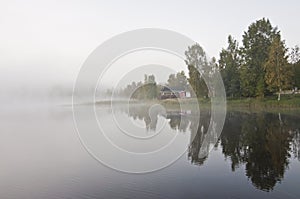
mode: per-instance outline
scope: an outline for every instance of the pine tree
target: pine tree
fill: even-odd
[[[235,97],[240,96],[240,79],[239,74],[240,62],[239,49],[237,41],[233,39],[231,35],[229,35],[228,38],[228,46],[226,49],[222,49],[222,50],[220,54],[219,65],[219,69],[222,76],[226,92],[227,97]]]

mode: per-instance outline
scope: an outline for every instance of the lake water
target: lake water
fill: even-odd
[[[142,106],[133,106],[128,109],[120,107],[113,112],[109,106],[104,105],[96,107],[96,114],[103,128],[109,130],[108,135],[122,146],[122,141],[118,139],[118,129],[113,129],[112,114],[122,128],[129,128],[125,131],[134,136],[149,137],[154,136],[156,130],[162,127],[167,140],[169,135],[177,134],[182,143],[178,142],[178,148],[183,147],[187,149],[174,163],[158,171],[141,174],[131,174],[118,171],[101,163],[87,151],[88,146],[83,146],[84,141],[79,139],[73,120],[72,108],[68,106],[42,106],[5,108],[0,112],[1,124],[0,155],[1,159],[0,170],[0,198],[6,199],[13,198],[31,199],[50,198],[151,198],[300,198],[300,113],[275,113],[227,112],[224,128],[218,140],[214,138],[210,140],[214,147],[207,156],[201,156],[202,142],[210,121],[210,112],[205,110],[201,112],[200,118],[195,119],[192,110],[157,112],[154,116],[148,113],[148,107]],[[117,159],[117,154],[107,152],[108,160],[114,160],[122,166],[122,159]],[[136,148],[133,144],[128,150],[141,150],[146,152],[152,149],[153,145]],[[87,128],[86,132],[79,132],[83,137],[89,133],[89,117],[85,116],[83,121]],[[94,144],[101,144],[101,140],[94,139]],[[169,156],[163,155],[159,160],[163,161]],[[149,166],[144,162],[137,162],[141,166]],[[82,106],[82,115],[84,115],[86,106]],[[94,152],[100,154],[106,152],[102,145],[104,151]],[[158,146],[166,144],[162,141]],[[135,124],[131,128],[129,123]]]

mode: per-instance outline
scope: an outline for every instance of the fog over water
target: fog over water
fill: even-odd
[[[297,44],[300,33],[296,19],[300,17],[298,12],[299,2],[295,0],[291,0],[284,4],[279,1],[256,1],[242,2],[235,0],[230,3],[219,1],[200,2],[196,1],[187,2],[159,1],[146,2],[134,1],[130,2],[116,1],[109,3],[102,1],[85,2],[81,1],[63,1],[58,3],[51,1],[14,1],[6,0],[0,2],[0,23],[1,27],[0,48],[0,101],[13,102],[20,96],[22,102],[26,101],[24,96],[32,96],[37,98],[42,95],[47,99],[54,88],[60,88],[63,92],[56,92],[64,95],[71,90],[80,68],[90,53],[103,42],[115,35],[131,30],[148,27],[162,28],[179,32],[193,39],[203,46],[208,55],[218,57],[219,52],[226,44],[227,34],[231,34],[240,42],[243,32],[250,23],[262,17],[270,18],[271,22],[281,30],[282,36],[286,41],[288,47],[292,47]],[[182,64],[174,64],[169,67],[178,67],[186,69]],[[185,14],[177,14],[180,9]],[[234,16],[239,11],[239,17]],[[107,88],[112,83],[107,83]],[[168,17],[165,16],[168,9]]]
[[[148,105],[140,104],[117,104],[113,109],[110,103],[97,104],[94,108],[93,117],[87,111],[93,104],[87,104],[76,106],[85,130],[78,133],[72,110],[72,91],[77,77],[88,56],[100,45],[112,37],[124,32],[142,28],[158,28],[171,30],[185,35],[198,42],[204,49],[209,57],[218,57],[221,49],[225,47],[228,34],[232,34],[240,43],[243,33],[249,24],[263,17],[269,18],[273,25],[279,27],[288,47],[298,45],[300,32],[298,21],[300,1],[290,0],[283,3],[279,1],[195,1],[126,1],[69,1],[5,0],[0,2],[0,157],[0,199],[101,198],[215,198],[300,198],[299,182],[300,176],[300,111],[280,112],[227,111],[224,128],[220,137],[209,136],[206,132],[210,123],[211,110],[201,110],[200,118],[193,116],[194,107],[183,109],[168,109],[162,106],[152,112]],[[112,138],[117,140],[121,146],[133,150],[149,151],[153,145],[129,145],[118,137],[124,130],[115,124],[116,120],[127,129],[131,136],[153,136],[160,128],[164,129],[162,139],[153,146],[165,145],[167,138],[178,136],[177,147],[185,150],[175,162],[158,171],[141,174],[131,174],[117,171],[102,163],[88,149],[80,134],[88,136],[100,155],[105,153],[105,158],[121,163],[123,159],[109,148],[103,148],[102,141],[97,134],[90,134],[97,118]],[[188,73],[184,60],[174,55],[159,51],[148,50],[129,54],[116,60],[99,80],[98,85],[84,85],[87,92],[77,93],[82,101],[89,103],[94,100],[86,97],[91,90],[95,92],[96,100],[110,99],[105,94],[108,88],[117,91],[133,81],[144,81],[144,74],[154,75],[158,84],[165,84],[169,74],[181,71]],[[170,163],[169,157],[180,152],[171,149],[168,154],[160,157],[160,161]],[[135,164],[145,168],[150,167],[145,160]],[[209,147],[213,150],[208,155],[203,156]],[[203,139],[209,137],[208,142],[203,148]],[[133,161],[126,161],[126,166],[132,166]]]

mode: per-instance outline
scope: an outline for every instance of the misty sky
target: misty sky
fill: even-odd
[[[300,18],[300,2],[296,0],[279,1],[269,0],[264,1],[260,0],[242,1],[238,0],[226,1],[147,1],[134,0],[130,1],[98,1],[94,0],[78,1],[56,1],[52,0],[46,1],[27,1],[1,0],[0,5],[0,64],[1,68],[0,79],[1,88],[45,86],[57,84],[72,85],[81,66],[89,54],[100,44],[114,35],[127,31],[140,28],[158,28],[169,29],[183,34],[198,42],[205,50],[210,57],[218,55],[221,49],[226,46],[227,36],[231,34],[240,41],[243,33],[251,23],[263,17],[269,18],[273,26],[278,26],[288,47],[292,47],[300,43],[300,31],[298,19]]]

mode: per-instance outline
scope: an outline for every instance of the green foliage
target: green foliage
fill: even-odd
[[[252,23],[244,33],[242,40],[242,47],[238,43],[232,36],[228,35],[228,46],[220,52],[220,58],[217,65],[215,58],[208,60],[205,52],[201,46],[197,43],[189,47],[185,53],[186,59],[185,61],[188,68],[188,79],[185,75],[183,71],[170,75],[167,84],[169,87],[180,90],[184,90],[189,89],[193,97],[202,98],[207,98],[215,95],[213,85],[215,80],[214,75],[216,75],[215,71],[219,70],[223,79],[227,97],[234,99],[244,97],[251,98],[255,97],[261,100],[276,92],[295,87],[300,88],[300,54],[298,45],[291,49],[289,56],[287,56],[287,49],[283,41],[281,41],[280,32],[277,27],[273,27],[268,19],[263,18]],[[145,75],[144,82],[133,83],[127,86],[121,93],[128,95],[132,95],[133,98],[140,99],[152,99],[157,98],[161,87],[156,84],[154,75],[149,76]]]
[[[283,89],[287,89],[291,88],[292,84],[292,69],[288,63],[286,54],[287,52],[287,48],[286,50],[283,40],[282,42],[280,36],[277,36],[272,43],[271,46],[269,53],[268,59],[264,66],[265,70],[265,80],[268,86],[268,89],[272,92],[279,92],[278,100],[280,100],[280,93]]]
[[[293,70],[294,77],[293,80],[293,86],[298,88],[296,89],[299,89],[300,87],[300,51],[298,46],[296,45],[295,47],[291,49],[291,52],[289,56],[290,60],[290,64]]]
[[[265,80],[263,74],[261,74],[257,77],[259,78],[256,86],[256,93],[257,97],[262,98],[264,97],[266,92],[265,87]]]
[[[206,72],[207,64],[207,59],[206,54],[201,46],[197,43],[193,45],[187,48],[189,49],[185,52],[186,58],[186,60],[185,61],[187,65],[191,65],[198,69],[202,74],[205,70]]]
[[[193,96],[195,97],[208,97],[208,89],[206,84],[204,80],[205,77],[208,77],[209,73],[210,73],[211,69],[209,66],[207,59],[206,54],[203,49],[200,45],[197,43],[187,48],[189,49],[185,52],[186,57],[185,61],[188,67],[189,71],[189,78],[188,80],[193,90],[192,94],[197,96]]]
[[[235,40],[229,35],[228,40],[228,46],[226,49],[222,49],[221,54],[220,52],[219,69],[222,76],[227,96],[230,97],[236,97],[240,96],[240,80],[239,71],[241,60],[239,54],[239,49],[237,41]]]
[[[300,88],[300,60],[296,63],[292,65],[294,66],[292,66],[294,71],[294,86],[297,87],[298,91]]]
[[[192,93],[192,97],[195,97],[200,96],[200,72],[192,65],[188,65],[189,74],[189,78],[188,79],[189,83],[192,88],[193,92],[190,93]]]
[[[276,92],[294,87],[300,87],[300,54],[298,45],[292,48],[288,58],[287,54],[287,49],[281,40],[280,33],[276,27],[273,27],[268,19],[263,18],[251,24],[243,35],[242,46],[239,48],[237,41],[230,36],[228,38],[228,47],[220,52],[219,69],[222,76],[227,96],[232,98],[243,97],[254,97],[263,98]],[[289,58],[290,63],[287,62]]]
[[[122,96],[131,97],[129,98],[136,99],[155,99],[158,97],[159,91],[158,87],[155,81],[155,76],[153,75],[145,75],[144,78],[144,82],[139,82],[137,83],[133,82],[126,87],[121,93]]]
[[[186,76],[184,72],[185,71],[181,71],[181,72],[176,73],[178,74],[173,74],[169,75],[169,77],[168,81],[167,86],[173,89],[182,90],[186,90],[188,86],[188,81]]]
[[[294,64],[300,61],[300,51],[299,46],[296,45],[295,47],[291,48],[291,51],[289,55],[290,63],[293,64]]]
[[[243,39],[243,46],[241,49],[241,55],[243,59],[241,74],[241,87],[243,96],[249,97],[253,97],[257,96],[262,97],[267,93],[266,83],[261,80],[265,74],[264,65],[268,58],[269,53],[271,44],[273,40],[276,36],[280,34],[277,28],[273,28],[269,20],[264,18],[257,21],[249,26],[247,32],[244,32]]]
[[[157,89],[157,85],[156,84],[154,75],[148,75],[150,76],[145,75],[144,81],[143,85],[136,89],[134,93],[133,94],[133,98],[142,99],[154,99],[158,97]]]

